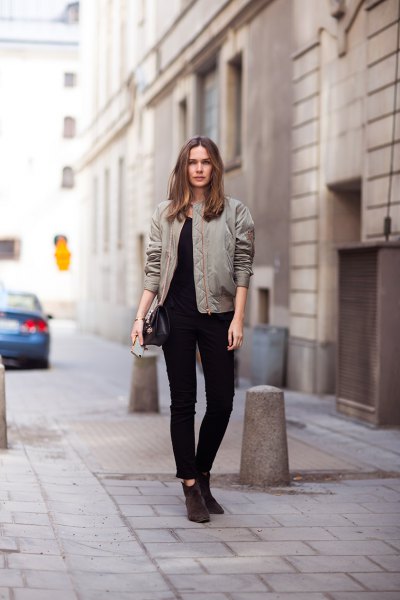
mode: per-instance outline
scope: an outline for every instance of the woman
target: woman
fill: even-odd
[[[232,409],[234,392],[234,350],[241,347],[243,340],[243,321],[254,252],[254,224],[248,209],[240,202],[224,195],[222,159],[215,143],[207,137],[197,136],[190,139],[181,150],[169,182],[169,200],[160,203],[153,214],[145,271],[144,289],[131,334],[133,343],[137,336],[142,345],[143,321],[157,293],[159,302],[167,307],[170,319],[170,334],[163,348],[171,392],[171,437],[178,476],[182,481],[189,521],[208,522],[211,515],[225,512],[209,491],[210,473],[213,462],[226,430]],[[196,451],[195,444],[194,421],[196,397],[196,344],[199,348],[205,380],[207,407],[201,426]]]

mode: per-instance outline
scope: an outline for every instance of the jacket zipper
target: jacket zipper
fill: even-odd
[[[168,275],[168,271],[170,262],[172,245],[172,225],[171,227],[169,239],[168,256],[166,270],[164,281],[164,283],[159,304],[163,304],[165,298],[164,297],[166,286]]]
[[[160,303],[162,305],[167,295],[166,292],[168,276],[168,271],[170,264],[171,254],[172,250],[173,230],[173,224],[171,224],[171,227],[169,241],[168,256],[166,270]],[[169,281],[168,291],[174,275],[177,267],[178,259],[176,254],[174,267]]]
[[[206,274],[205,276],[206,270],[205,252],[204,245],[204,212],[205,208],[203,208],[202,223],[201,233],[202,237],[202,248],[203,270],[203,276],[204,286],[206,298],[206,302],[207,314],[211,316],[211,312],[209,306],[208,299],[208,295],[206,281]]]

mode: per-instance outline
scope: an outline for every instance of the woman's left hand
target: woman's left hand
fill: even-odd
[[[243,340],[243,321],[238,319],[233,318],[230,325],[228,332],[228,348],[227,346],[228,351],[237,349],[241,347]]]

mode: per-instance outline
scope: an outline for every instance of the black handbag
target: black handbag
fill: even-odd
[[[143,345],[146,346],[150,345],[161,346],[166,342],[170,331],[170,325],[168,312],[163,303],[166,286],[167,274],[171,255],[172,237],[172,227],[171,227],[169,239],[168,259],[160,302],[147,315],[144,321],[143,330]]]
[[[160,304],[155,307],[155,309],[149,313],[144,322],[143,331],[143,338],[144,346],[152,345],[161,346],[166,342],[170,331],[170,327],[169,318],[167,310],[163,305]]]

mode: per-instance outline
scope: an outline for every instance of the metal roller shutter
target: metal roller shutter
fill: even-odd
[[[338,398],[358,403],[365,406],[375,407],[378,371],[377,300],[377,286],[378,254],[374,248],[369,251],[365,251],[346,253],[340,253],[339,286],[339,313],[338,350]]]

